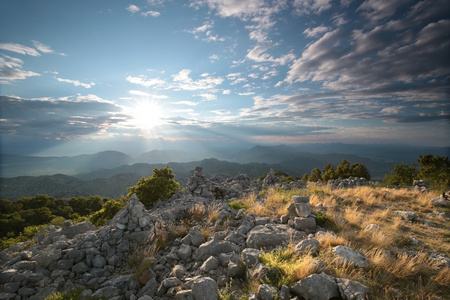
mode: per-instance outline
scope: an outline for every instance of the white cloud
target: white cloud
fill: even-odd
[[[22,80],[28,77],[37,76],[41,75],[35,72],[22,70],[23,61],[21,59],[2,54],[1,53],[0,62],[0,84],[12,84],[16,80]]]
[[[212,28],[213,26],[213,22],[205,22],[204,24],[198,27],[197,27],[190,31],[189,32],[193,34],[203,33]]]
[[[196,106],[201,102],[187,101],[177,101],[179,102],[175,102],[172,104],[181,105]]]
[[[55,77],[56,80],[60,82],[64,82],[73,84],[75,86],[81,86],[85,88],[90,88],[96,84],[94,82],[88,83],[83,83],[77,80],[65,79],[59,77]]]
[[[211,111],[214,113],[220,115],[224,115],[232,113],[228,110],[222,109],[221,110],[217,110]]]
[[[153,11],[149,10],[151,11],[142,12],[141,15],[145,17],[149,16],[153,17],[157,17],[160,16],[160,12],[156,11]]]
[[[0,43],[0,49],[3,50],[9,51],[25,55],[37,56],[41,56],[40,55],[38,51],[36,51],[36,49],[19,44],[15,43]]]
[[[246,56],[247,58],[256,62],[270,62],[275,63],[280,65],[284,65],[291,61],[295,60],[295,55],[292,53],[285,54],[278,58],[275,58],[266,52],[267,50],[271,48],[271,46],[269,45],[256,45],[253,49],[249,50]]]
[[[319,27],[311,28],[307,28],[303,33],[308,37],[315,37],[323,33],[328,31],[329,29],[328,27],[324,26],[317,26]]]
[[[223,17],[244,17],[252,15],[259,14],[261,10],[266,4],[264,0],[248,0],[244,1],[240,0],[193,0],[190,5],[196,7],[203,5],[208,5],[212,9],[217,10],[218,14]]]
[[[331,8],[332,4],[331,5],[331,0],[294,0],[293,7],[294,5],[294,11],[300,15],[305,14],[319,14]]]
[[[64,53],[59,53],[54,51],[51,47],[40,42],[35,40],[32,40],[33,45],[37,48],[40,52],[48,54],[56,54],[64,56],[66,56],[66,54]]]
[[[362,10],[365,16],[373,22],[377,22],[381,20],[389,17],[393,15],[397,12],[399,7],[411,1],[408,0],[393,0],[389,1],[379,0],[367,0],[362,3],[358,10]]]
[[[210,89],[214,88],[219,85],[223,82],[223,78],[214,76],[205,77],[196,81],[190,78],[191,69],[182,69],[178,74],[172,75],[173,81],[177,83],[176,87],[177,87],[183,90],[193,90]]]
[[[209,57],[209,58],[212,63],[213,63],[221,58],[217,55],[215,54],[214,54]]]
[[[391,107],[387,107],[383,108],[380,112],[382,114],[391,115],[400,113],[405,107],[406,106],[393,106]]]
[[[213,94],[207,93],[202,93],[204,94],[199,94],[199,96],[203,98],[204,101],[212,101],[217,100],[217,96]]]
[[[125,9],[127,10],[131,12],[131,13],[135,13],[141,10],[140,9],[138,6],[131,4]]]
[[[248,96],[256,94],[253,92],[244,92],[242,93],[238,93],[238,95],[243,96]]]
[[[165,84],[165,81],[159,78],[160,77],[156,78],[147,79],[144,75],[141,75],[137,77],[129,76],[126,79],[126,80],[132,83],[140,85],[147,87],[152,86],[159,86]]]
[[[227,95],[231,94],[231,90],[227,89],[225,91],[224,89],[222,93],[225,95]]]

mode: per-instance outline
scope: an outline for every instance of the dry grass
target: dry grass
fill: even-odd
[[[213,222],[213,223],[218,219],[219,215],[219,207],[215,205],[213,206],[208,208],[207,211],[207,215],[208,215],[207,219],[209,222]]]
[[[199,222],[202,221],[202,220],[206,213],[205,207],[204,206],[200,204],[197,204],[190,208],[189,212],[191,216],[191,218],[190,216],[191,221],[195,220]]]
[[[357,208],[359,207],[348,207],[344,210],[344,214],[343,216],[347,221],[350,224],[356,227],[360,227],[363,219],[366,216]]]
[[[259,202],[255,202],[251,207],[249,207],[247,211],[250,213],[253,213],[262,216],[266,216],[271,215],[272,211],[265,206],[264,203]]]
[[[323,248],[327,248],[336,246],[341,245],[347,245],[348,243],[348,241],[341,236],[339,236],[329,232],[319,236],[317,239],[320,243],[320,246]]]
[[[438,274],[432,277],[432,280],[438,284],[441,284],[439,285],[450,287],[450,267],[447,267],[440,270]]]
[[[156,255],[159,249],[158,245],[157,240],[153,239],[153,242],[150,242],[142,244],[137,244],[133,245],[133,249],[128,259],[128,264],[130,267],[135,269],[135,279],[138,280],[142,273],[147,270],[151,268],[154,264]]]

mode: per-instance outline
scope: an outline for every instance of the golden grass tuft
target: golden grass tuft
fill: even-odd
[[[416,256],[412,257],[406,253],[401,253],[403,254],[399,254],[397,258],[391,260],[391,264],[387,268],[387,270],[396,277],[403,278],[412,276],[416,276],[422,274],[429,274],[431,269],[430,266],[433,264],[426,253],[418,253]]]
[[[360,227],[362,223],[362,221],[365,215],[360,211],[358,207],[347,207],[344,212],[344,217],[348,222],[350,224],[357,227]]]
[[[432,277],[431,279],[435,282],[443,286],[445,286],[450,287],[450,267],[446,267],[442,269],[441,269],[438,274]]]
[[[347,245],[348,243],[348,241],[342,237],[329,232],[326,233],[316,238],[320,243],[320,246],[323,248],[327,248],[336,246],[341,245]]]
[[[208,207],[207,212],[207,219],[209,222],[213,222],[213,223],[218,219],[219,215],[219,207],[216,205],[215,205],[211,207]]]
[[[189,212],[191,216],[191,220],[202,221],[202,220],[206,213],[205,208],[204,206],[200,204],[197,204],[190,208]]]
[[[382,248],[387,249],[394,244],[395,240],[395,238],[390,234],[386,234],[381,231],[361,231],[359,235],[359,237],[363,238],[365,240],[371,245],[377,248]]]

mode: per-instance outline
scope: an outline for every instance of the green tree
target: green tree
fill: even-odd
[[[360,178],[362,177],[368,180],[372,179],[369,171],[365,165],[358,163],[356,163],[351,166],[351,176]]]
[[[305,182],[307,182],[309,178],[308,174],[306,173],[305,173],[302,178],[301,180]]]
[[[429,181],[431,185],[431,187],[443,190],[450,188],[450,165],[448,157],[441,156],[425,155],[426,156],[419,155],[418,162],[420,166],[418,174],[418,178]]]
[[[415,165],[411,167],[408,166],[408,164],[401,164],[399,165],[395,165],[393,170],[386,174],[384,180],[384,184],[388,185],[403,186],[408,186],[412,185],[412,184],[417,172],[417,169]]]
[[[334,166],[329,163],[324,167],[323,174],[323,176],[322,177],[324,182],[326,182],[329,180],[333,179],[337,179]]]
[[[335,173],[336,171],[336,176],[343,179],[347,178],[351,176],[351,169],[350,162],[345,159],[337,166]]]
[[[323,179],[322,178],[321,172],[319,168],[316,168],[311,171],[311,176],[309,177],[309,181],[314,182],[316,182]]]
[[[134,193],[145,206],[150,206],[157,202],[170,198],[179,188],[179,183],[174,180],[175,176],[170,168],[167,166],[164,168],[159,169],[157,168],[153,169],[153,173],[150,177],[144,178],[146,177],[141,178],[135,186],[127,188],[130,191],[129,196],[130,196]]]
[[[103,208],[93,214],[90,218],[90,222],[96,226],[99,227],[104,225],[107,221],[111,219],[126,205],[126,201],[120,201],[110,199],[103,206]]]

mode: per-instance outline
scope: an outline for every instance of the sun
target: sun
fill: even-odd
[[[140,100],[134,104],[130,109],[130,114],[131,118],[130,122],[134,126],[143,130],[147,130],[152,129],[155,127],[163,124],[163,110],[161,106],[155,101],[151,100]]]

